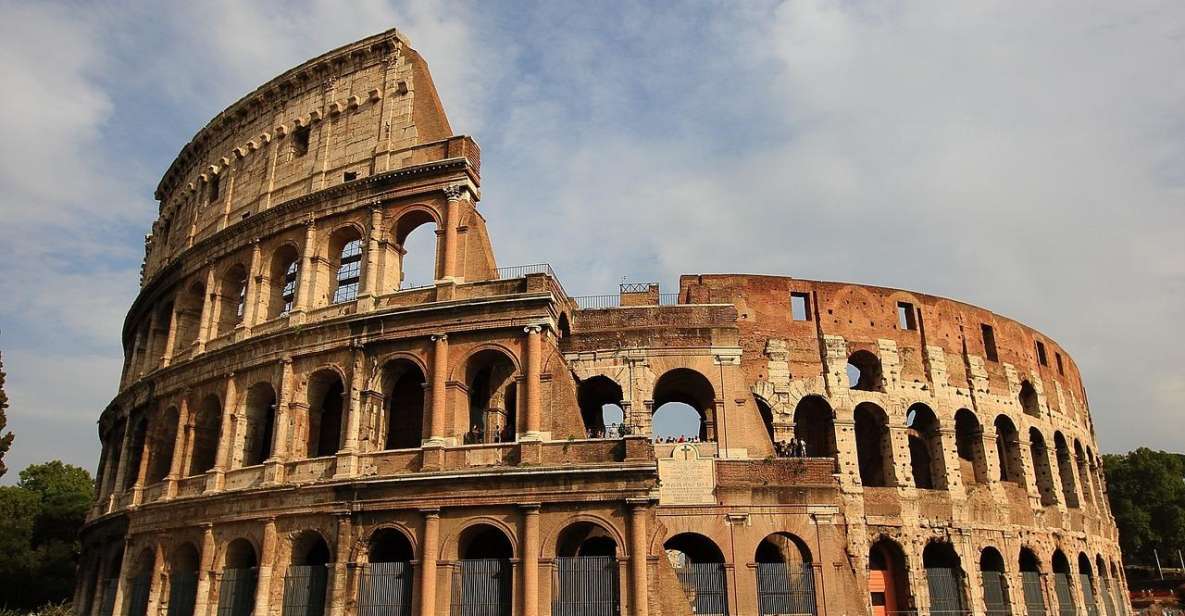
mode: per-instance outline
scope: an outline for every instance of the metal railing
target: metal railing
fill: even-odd
[[[405,561],[371,563],[364,567],[359,590],[358,611],[359,616],[411,616],[413,582],[414,577],[412,563]]]
[[[549,264],[545,263],[534,264],[496,268],[497,279],[510,279],[523,277],[529,274],[545,274],[554,279],[558,278]]]
[[[170,584],[167,616],[193,616],[195,607],[198,575],[196,571],[174,571],[169,577]]]
[[[815,595],[814,572],[809,564],[793,566],[787,563],[758,563],[756,572],[759,612],[763,615],[817,615],[817,608]]]
[[[621,307],[621,294],[613,295],[590,295],[571,297],[581,309],[593,309],[616,308]],[[658,305],[666,306],[677,305],[681,304],[679,293],[658,294]]]
[[[618,564],[616,558],[611,556],[556,557],[554,596],[552,612],[553,616],[617,616],[620,611]]]
[[[675,569],[679,582],[690,603],[696,616],[723,616],[727,614],[727,596],[724,565],[720,563],[688,563]]]

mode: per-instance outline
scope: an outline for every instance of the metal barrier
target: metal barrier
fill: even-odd
[[[589,296],[578,296],[572,298],[581,309],[600,309],[621,307],[620,295],[591,295]]]
[[[1102,597],[1105,609],[1106,616],[1116,616],[1115,604],[1113,603],[1114,595],[1111,588],[1110,578],[1104,577],[1100,577],[1100,593]]]
[[[198,576],[196,572],[189,572],[179,571],[171,574],[169,579],[170,583],[167,616],[194,616]]]
[[[962,576],[956,569],[943,567],[930,567],[925,569],[930,601],[930,613],[962,613],[967,611],[962,590]]]
[[[1024,601],[1027,616],[1045,616],[1046,612],[1046,608],[1040,572],[1035,571],[1022,571],[1022,585]]]
[[[1070,577],[1068,573],[1054,573],[1055,587],[1055,593],[1057,597],[1059,614],[1062,616],[1076,616],[1077,612],[1070,584]]]
[[[223,570],[219,590],[219,601],[217,611],[217,616],[250,616],[254,608],[254,602],[258,572],[256,568],[228,568]]]
[[[556,565],[554,597],[552,611],[553,616],[616,616],[620,611],[620,601],[618,571],[618,564],[616,558],[611,556],[585,556],[581,557],[557,557],[555,561]]]
[[[513,567],[508,559],[465,559],[459,561],[453,575],[451,616],[511,616]]]
[[[409,561],[372,563],[367,565],[363,569],[359,591],[358,616],[410,616],[411,612],[413,581],[413,567]]]
[[[557,278],[550,265],[545,263],[534,264],[506,267],[496,269],[497,279],[510,279],[523,277],[529,274],[545,274],[554,279]]]
[[[129,586],[128,612],[128,616],[146,616],[148,605],[149,592],[151,583],[151,578],[150,574],[143,574],[131,578]]]
[[[101,587],[102,597],[100,605],[99,616],[112,616],[114,612],[114,608],[116,589],[118,578],[108,578],[102,582]]]
[[[799,567],[792,567],[785,563],[758,563],[756,572],[758,593],[759,611],[762,616],[815,615],[817,611],[815,595],[814,572],[809,564],[803,564]]]
[[[724,616],[728,613],[725,570],[723,563],[689,563],[684,566],[675,569],[679,581],[693,608],[693,613],[699,616]]]
[[[1011,616],[1011,612],[1003,572],[987,570],[981,572],[984,597],[985,609],[988,616]]]
[[[1098,610],[1098,606],[1095,600],[1093,583],[1090,574],[1079,573],[1079,582],[1081,586],[1083,598],[1088,616],[1099,616]]]
[[[287,616],[323,616],[325,609],[325,603],[328,574],[328,565],[290,565],[285,576],[282,615]]]

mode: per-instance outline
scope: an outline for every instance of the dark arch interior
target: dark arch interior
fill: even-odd
[[[257,566],[258,562],[255,550],[251,543],[245,539],[240,538],[233,541],[228,545],[225,562],[225,568],[230,569],[242,569],[253,568]]]
[[[851,389],[866,391],[883,391],[883,375],[881,363],[878,357],[870,351],[864,350],[859,350],[849,356],[848,365],[849,384]]]
[[[983,571],[991,571],[1003,573],[1005,570],[1005,564],[1002,555],[994,548],[989,547],[982,550],[980,561],[980,569]]]
[[[794,426],[795,436],[804,443],[806,455],[812,457],[833,457],[836,452],[835,432],[833,414],[832,409],[824,399],[818,396],[805,396],[796,406],[794,416]]]
[[[271,456],[272,444],[275,420],[276,393],[269,383],[257,383],[247,391],[247,421],[244,445],[243,466],[249,466],[261,464]]]
[[[213,468],[217,452],[217,445],[221,429],[222,415],[221,404],[216,396],[210,395],[205,398],[199,408],[195,421],[192,450],[190,464],[189,475],[196,475],[207,471]]]
[[[277,250],[273,256],[270,272],[267,318],[276,318],[290,311],[294,303],[299,271],[299,255],[295,247],[288,245],[284,245]]]
[[[309,531],[301,534],[293,543],[292,565],[305,566],[322,566],[332,561],[331,552],[323,537],[318,533]]]
[[[507,536],[500,530],[492,526],[482,524],[467,529],[460,538],[459,545],[459,554],[462,559],[509,559],[513,557],[513,549]]]
[[[1011,420],[1006,415],[1001,415],[996,418],[994,424],[996,432],[996,452],[999,465],[1000,481],[1018,483],[1023,479],[1023,470],[1018,432]]]
[[[1040,409],[1036,390],[1030,382],[1026,380],[1022,382],[1018,398],[1024,413],[1033,416],[1040,417]]]
[[[956,450],[960,465],[959,471],[965,485],[983,483],[987,480],[982,438],[983,430],[976,416],[970,411],[966,409],[961,409],[955,413],[955,426]]]
[[[557,556],[563,557],[586,556],[616,556],[616,543],[612,536],[601,526],[587,522],[578,522],[564,529],[557,540]]]
[[[935,413],[926,405],[918,403],[911,406],[907,412],[908,439],[912,472],[916,487],[920,489],[945,488],[944,473],[939,426]]]
[[[764,538],[757,547],[755,558],[757,563],[777,563],[796,564],[811,563],[811,557],[809,549],[801,539],[788,533],[775,533]]]
[[[1040,564],[1034,552],[1028,548],[1024,548],[1020,551],[1019,562],[1020,571],[1036,572],[1040,572]]]
[[[123,487],[126,489],[131,487],[136,482],[145,444],[147,439],[147,420],[141,415],[134,425],[129,455],[128,471],[125,476],[125,483]]]
[[[724,563],[724,556],[716,544],[706,537],[695,533],[682,533],[669,538],[664,544],[664,550],[669,551],[676,551],[683,554],[690,563]]]
[[[171,568],[173,573],[192,573],[197,571],[200,565],[200,558],[197,550],[191,543],[184,543],[176,549],[171,560]]]
[[[469,388],[470,429],[465,441],[472,443],[513,442],[517,437],[517,388],[514,379],[515,367],[512,361],[502,352],[490,349],[481,351],[469,358],[466,371]]]
[[[621,414],[621,406],[624,396],[621,386],[604,375],[597,375],[579,382],[577,396],[584,426],[590,437],[599,432],[603,433],[606,427],[606,413],[613,413],[613,408],[605,407],[616,407],[616,414]]]
[[[1056,573],[1061,573],[1066,574],[1070,573],[1069,561],[1061,550],[1055,551],[1051,560],[1052,569]]]
[[[923,551],[923,566],[928,569],[932,568],[960,569],[960,560],[952,545],[945,542],[930,542]]]
[[[413,560],[413,552],[410,542],[401,532],[390,528],[377,530],[372,536],[369,543],[369,562],[373,563],[382,562],[404,562]]]
[[[335,454],[340,447],[344,394],[344,387],[340,377],[335,372],[323,371],[313,376],[309,388],[309,412],[307,452],[308,457],[321,457]]]
[[[1088,576],[1092,574],[1092,565],[1089,557],[1084,553],[1080,553],[1078,560],[1078,568],[1080,573]]]
[[[887,417],[882,409],[870,403],[860,403],[854,412],[858,462],[861,481],[864,486],[873,487],[883,487],[889,485],[887,469],[885,461],[891,459]]]
[[[412,362],[401,360],[387,364],[383,371],[384,375],[383,379],[386,396],[387,423],[384,449],[403,449],[419,447],[423,440],[423,421],[425,409],[425,376],[420,368]]]
[[[177,408],[171,407],[155,419],[151,432],[151,442],[150,466],[147,478],[147,483],[153,483],[163,480],[168,474],[171,469],[179,420]]]
[[[1042,506],[1050,506],[1056,503],[1056,498],[1053,485],[1054,479],[1048,456],[1048,451],[1042,434],[1035,428],[1031,428],[1029,433],[1030,451]]]

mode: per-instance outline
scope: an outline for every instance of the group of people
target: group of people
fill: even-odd
[[[469,432],[464,435],[464,444],[480,444],[485,443],[485,433],[480,425],[474,424]],[[499,443],[505,441],[512,441],[513,439],[509,437],[509,427],[501,431],[491,431],[492,443]]]
[[[658,436],[654,438],[654,442],[660,444],[683,443],[698,443],[702,440],[697,436],[689,437],[682,435],[678,436]]]
[[[610,424],[603,427],[595,427],[586,429],[586,436],[590,439],[619,438],[631,434],[630,426],[626,424]]]
[[[789,441],[781,440],[775,441],[774,446],[777,457],[807,457],[806,445],[805,441],[801,440],[796,437],[792,437]]]

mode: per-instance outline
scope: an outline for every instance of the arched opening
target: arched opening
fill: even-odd
[[[1095,598],[1097,591],[1093,574],[1092,573],[1092,564],[1090,558],[1084,553],[1080,553],[1078,560],[1078,567],[1079,583],[1081,590],[1083,601],[1085,605],[1088,616],[1099,616],[1098,611],[1098,605]]]
[[[964,576],[959,557],[950,543],[934,541],[927,545],[923,552],[923,565],[925,569],[930,601],[930,610],[932,614],[943,613],[962,614],[966,612],[966,602],[963,587]]]
[[[216,460],[218,443],[220,435],[222,419],[222,408],[218,397],[212,394],[203,399],[199,406],[194,421],[193,441],[190,447],[190,466],[188,472],[190,476],[207,472],[214,467]]]
[[[126,420],[120,418],[110,430],[105,443],[105,450],[108,456],[103,465],[104,474],[97,477],[104,483],[99,488],[101,496],[106,496],[117,489],[115,482],[116,474],[122,458],[122,446],[126,431]],[[106,473],[109,468],[111,473]]]
[[[1011,607],[1004,560],[999,551],[992,547],[987,547],[982,550],[979,564],[982,584],[985,609],[988,616],[1011,616]]]
[[[1124,613],[1129,603],[1127,595],[1124,591],[1124,586],[1120,566],[1112,560],[1110,568],[1111,577],[1113,585],[1114,602],[1118,613]]]
[[[151,484],[163,480],[170,472],[173,459],[179,420],[178,411],[175,407],[171,407],[155,419],[151,430],[150,461],[147,479],[147,483]]]
[[[914,403],[907,411],[906,422],[912,470],[915,486],[920,489],[947,489],[942,437],[938,421],[933,411],[926,404]]]
[[[784,614],[816,614],[815,583],[810,551],[801,539],[788,533],[774,533],[764,538],[757,547],[755,555],[759,610],[760,616],[772,616]]]
[[[999,468],[999,481],[1008,482],[1024,485],[1024,470],[1019,433],[1010,418],[1005,415],[999,415],[994,422],[996,434],[995,445]]]
[[[247,269],[239,263],[231,267],[224,273],[219,282],[217,298],[218,305],[215,336],[223,336],[231,333],[234,329],[244,318],[246,303]]]
[[[329,565],[332,561],[331,552],[323,537],[315,531],[306,531],[299,534],[292,542],[291,562],[285,575],[284,584],[283,611],[285,616],[324,616],[325,604]]]
[[[199,333],[202,313],[206,292],[205,285],[195,279],[184,291],[180,292],[175,300],[177,307],[177,317],[174,347],[174,353],[181,353],[191,348],[197,340]]]
[[[884,392],[884,381],[881,363],[878,357],[870,351],[860,350],[850,355],[847,364],[847,373],[849,381],[849,387],[854,390]]]
[[[1078,508],[1080,505],[1074,477],[1073,463],[1068,445],[1064,436],[1061,432],[1055,432],[1054,438],[1059,477],[1067,507]]]
[[[99,591],[101,593],[99,609],[100,616],[108,616],[114,613],[116,594],[124,555],[122,546],[122,542],[111,550],[112,552],[103,573],[104,577],[101,581]]]
[[[431,214],[423,210],[412,210],[400,217],[395,227],[395,244],[394,249],[397,253],[399,278],[396,282],[398,290],[431,285],[440,278],[439,273],[437,242],[437,226]]]
[[[250,466],[261,464],[271,456],[272,452],[275,423],[276,399],[275,391],[269,383],[261,382],[251,386],[248,390],[246,398],[246,421],[242,443],[243,449],[242,466]]]
[[[856,439],[858,461],[861,483],[867,487],[884,487],[893,485],[891,470],[892,448],[887,415],[882,409],[874,404],[866,402],[858,405],[854,410],[854,428]]]
[[[873,616],[889,616],[898,612],[909,610],[912,604],[904,553],[899,544],[887,538],[881,538],[871,546],[868,559],[869,578],[868,585]]]
[[[122,488],[125,490],[130,488],[137,482],[147,440],[148,423],[146,418],[141,413],[134,423],[129,452],[129,457]]]
[[[410,616],[411,612],[414,575],[413,566],[414,554],[411,544],[401,532],[390,528],[382,528],[373,533],[368,544],[368,562],[363,569],[360,583],[359,606],[359,616]]]
[[[178,546],[174,551],[170,560],[168,608],[167,616],[193,616],[195,607],[197,590],[198,572],[200,565],[200,558],[197,549],[190,543],[186,542]]]
[[[328,252],[332,274],[331,284],[331,303],[341,303],[353,301],[357,298],[362,273],[363,245],[361,235],[355,227],[345,227],[334,233],[330,239]]]
[[[149,339],[151,343],[148,349],[149,360],[147,365],[152,369],[160,366],[166,348],[169,329],[172,327],[172,321],[174,310],[174,302],[168,302],[155,309],[156,316],[155,325],[152,329]]]
[[[378,440],[383,443],[384,450],[420,448],[424,438],[425,388],[426,378],[419,366],[413,362],[405,359],[397,359],[384,365],[382,373],[382,383],[384,398],[385,423],[381,428],[383,432]]]
[[[276,318],[287,314],[294,308],[299,277],[300,256],[294,246],[286,244],[275,251],[272,258],[269,272],[266,314],[269,319]]]
[[[513,551],[510,541],[502,531],[490,525],[478,524],[465,530],[458,539],[460,561],[454,570],[452,614],[478,614],[482,616],[510,616],[513,596],[513,573],[511,563]]]
[[[500,351],[489,349],[478,352],[469,358],[466,369],[466,382],[469,387],[469,415],[470,429],[465,438],[466,443],[487,443],[512,442],[516,440],[517,416],[517,389],[515,381],[515,367],[510,358]]]
[[[1098,591],[1101,596],[1105,611],[1106,616],[1116,616],[1116,605],[1114,601],[1114,587],[1105,562],[1101,554],[1098,554],[1095,559],[1098,587]]]
[[[250,616],[254,608],[258,571],[258,558],[253,545],[245,539],[240,538],[232,541],[227,548],[218,591],[218,616]]]
[[[664,549],[668,562],[674,570],[691,607],[691,612],[698,616],[724,616],[727,612],[727,593],[725,564],[723,555],[719,548],[708,538],[696,533],[681,533],[669,538],[664,544]]]
[[[136,560],[127,583],[127,608],[126,615],[131,616],[146,616],[148,607],[150,589],[154,565],[154,555],[150,549],[144,549]]]
[[[621,386],[604,375],[598,375],[578,382],[577,398],[587,438],[612,438],[622,435],[622,424],[624,419],[623,404],[624,395]]]
[[[1022,381],[1018,398],[1021,406],[1024,413],[1036,417],[1041,416],[1039,403],[1037,393],[1032,384],[1028,380]]]
[[[608,531],[599,525],[587,522],[577,522],[564,529],[557,539],[556,574],[552,613],[557,616],[612,616],[619,613],[620,599],[616,541]]]
[[[345,392],[341,377],[333,370],[322,370],[310,377],[308,389],[309,414],[306,429],[306,456],[311,457],[319,457],[335,455],[341,446],[341,433]]]
[[[655,383],[653,398],[652,432],[655,437],[709,441],[715,441],[715,392],[709,380],[697,371],[684,368],[676,368],[665,373]]]
[[[1093,501],[1094,499],[1091,479],[1092,475],[1089,462],[1085,451],[1079,439],[1075,439],[1074,444],[1074,455],[1082,488],[1082,498],[1085,504]]]
[[[1019,567],[1021,574],[1024,603],[1027,614],[1043,616],[1046,612],[1046,605],[1044,591],[1042,583],[1040,564],[1035,554],[1029,548],[1022,548],[1019,557]]]
[[[835,437],[834,418],[834,413],[827,401],[820,396],[810,395],[801,399],[795,408],[794,419],[794,435],[801,443],[806,456],[811,457],[834,457],[837,450]]]
[[[983,429],[977,417],[969,409],[960,409],[955,415],[956,448],[960,466],[960,475],[965,486],[988,483],[987,460],[983,445]]]
[[[764,427],[778,456],[794,455],[791,447],[779,439],[775,429],[773,412],[771,407],[762,398],[755,396],[754,400]]]
[[[571,330],[570,321],[567,313],[561,313],[557,324],[558,336],[561,340],[570,336],[571,336]]]
[[[1071,585],[1071,572],[1069,563],[1063,552],[1059,549],[1054,552],[1051,562],[1054,578],[1054,587],[1060,616],[1074,616],[1078,613]]]
[[[1049,460],[1048,450],[1042,435],[1036,428],[1030,428],[1030,452],[1033,463],[1036,480],[1042,506],[1051,506],[1056,504],[1056,495],[1054,490],[1053,475]]]

